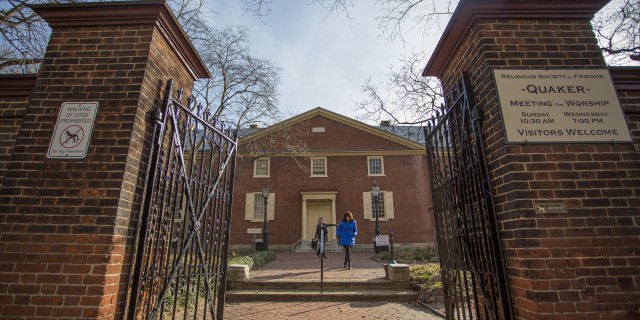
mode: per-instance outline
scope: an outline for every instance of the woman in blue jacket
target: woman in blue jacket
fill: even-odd
[[[343,219],[341,220],[336,229],[338,240],[340,245],[344,246],[345,254],[344,267],[350,270],[352,269],[351,260],[351,250],[355,243],[355,238],[358,234],[356,221],[353,218],[353,214],[348,210],[344,215]]]

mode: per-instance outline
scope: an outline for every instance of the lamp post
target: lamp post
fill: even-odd
[[[374,211],[376,220],[375,227],[375,232],[376,236],[380,234],[379,220],[378,207],[379,198],[380,194],[380,190],[379,185],[378,187],[375,181],[371,192],[374,202]]]
[[[375,225],[375,232],[376,238],[380,233],[379,221],[378,204],[380,193],[380,189],[377,185],[375,181],[374,180],[374,184],[372,188],[371,194],[373,198],[374,202]],[[374,251],[375,253],[379,253],[379,249],[376,242],[374,240]]]
[[[268,199],[270,192],[270,191],[266,183],[262,190],[262,194],[264,199],[264,223],[262,233],[263,231],[263,249],[264,251],[268,251],[268,221],[267,217],[268,207],[267,208]]]

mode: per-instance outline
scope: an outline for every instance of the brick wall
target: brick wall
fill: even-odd
[[[11,157],[18,131],[22,123],[22,119],[28,104],[28,100],[36,80],[35,76],[29,75],[4,75],[0,77],[0,187],[1,189],[7,165]]]
[[[483,130],[512,297],[517,319],[630,319],[640,316],[640,260],[637,255],[640,239],[640,166],[638,150],[633,144],[563,144],[507,145],[505,139],[491,72],[492,68],[568,68],[605,67],[604,62],[591,28],[589,15],[580,5],[566,1],[532,3],[526,8],[512,2],[488,14],[483,10],[475,19],[467,16],[470,26],[459,34],[459,48],[439,73],[445,88],[451,88],[463,70],[470,75],[475,97],[474,101],[484,115]],[[618,91],[636,146],[640,141],[638,130],[638,90],[628,87]],[[569,212],[562,214],[536,214],[533,208],[534,201],[564,201]],[[592,12],[597,11],[596,1],[591,1]],[[474,9],[486,9],[479,5]]]
[[[150,136],[150,123],[147,115],[153,107],[159,105],[167,79],[175,79],[177,86],[191,87],[196,73],[185,62],[169,30],[178,27],[174,20],[161,20],[169,11],[162,3],[123,4],[108,4],[94,5],[43,6],[35,9],[51,24],[53,30],[37,82],[21,125],[0,195],[0,317],[75,319],[82,318],[112,319],[121,317],[124,309],[133,231],[142,188],[146,157]],[[66,101],[98,101],[99,108],[86,158],[73,160],[47,159],[46,155],[60,106]]]

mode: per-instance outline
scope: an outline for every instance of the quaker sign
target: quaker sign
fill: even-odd
[[[494,76],[506,134],[507,143],[542,143],[631,142],[631,137],[609,73],[607,69],[571,70],[533,70],[493,69]]]
[[[62,105],[50,144],[47,156],[49,158],[77,159],[86,157],[88,147],[98,108],[98,102],[66,102]]]

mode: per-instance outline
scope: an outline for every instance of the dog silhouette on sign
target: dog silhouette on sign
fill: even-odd
[[[77,143],[79,139],[79,136],[76,134],[71,134],[68,129],[64,133],[66,137],[66,141],[71,141],[73,143]]]

